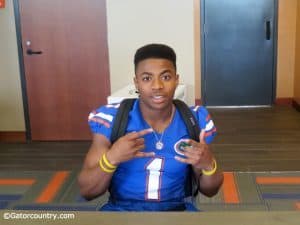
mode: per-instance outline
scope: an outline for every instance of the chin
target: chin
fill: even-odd
[[[158,103],[152,103],[151,101],[151,104],[149,104],[152,109],[159,110],[163,110],[168,108],[172,103],[172,101],[164,101],[166,102]]]

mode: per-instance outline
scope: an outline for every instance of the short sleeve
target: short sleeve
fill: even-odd
[[[105,136],[109,141],[110,139],[112,127],[114,120],[114,118],[117,112],[119,105],[120,104],[115,104],[117,105],[106,105],[99,108],[93,111],[89,114],[88,121],[91,131],[95,134],[101,134]]]
[[[201,130],[205,130],[205,140],[207,144],[210,144],[213,140],[216,135],[216,132],[217,130],[211,117],[209,113],[205,107],[203,106],[194,106],[190,108],[196,116],[198,120],[199,125]]]

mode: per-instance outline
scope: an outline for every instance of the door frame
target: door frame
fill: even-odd
[[[200,37],[201,41],[200,45],[201,59],[201,65],[202,65],[200,69],[201,71],[201,96],[202,104],[206,106],[206,93],[205,86],[206,78],[207,74],[205,72],[206,68],[205,51],[205,45],[204,32],[203,28],[205,16],[205,0],[199,0],[200,2]],[[272,81],[272,91],[271,96],[272,94],[272,104],[274,104],[276,99],[277,73],[277,59],[278,37],[278,0],[273,0],[274,2],[274,28],[273,26],[274,31],[273,48],[274,52],[273,56]]]
[[[25,129],[26,141],[29,142],[32,140],[31,135],[31,130],[29,113],[28,102],[27,90],[25,74],[25,69],[23,53],[22,41],[21,24],[20,19],[20,15],[19,0],[13,0],[13,4],[15,20],[16,31],[17,41],[18,56],[19,62],[20,77],[21,85],[21,90],[23,103],[23,107],[25,124]]]

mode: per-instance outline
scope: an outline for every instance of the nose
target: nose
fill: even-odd
[[[163,87],[163,82],[159,79],[153,79],[152,85],[152,89],[162,89]]]

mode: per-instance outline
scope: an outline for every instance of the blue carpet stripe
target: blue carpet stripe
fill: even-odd
[[[84,206],[62,205],[63,206],[55,205],[44,205],[46,206],[38,205],[18,205],[13,208],[15,210],[42,210],[67,211],[96,211],[97,207],[98,206]]]
[[[22,195],[15,195],[8,194],[4,195],[0,195],[0,201],[14,201],[18,200],[22,198]]]
[[[265,193],[263,194],[262,195],[263,199],[296,199],[294,200],[300,199],[300,194],[287,194],[271,193]]]
[[[0,209],[6,209],[7,207],[10,202],[8,201],[0,201]]]

